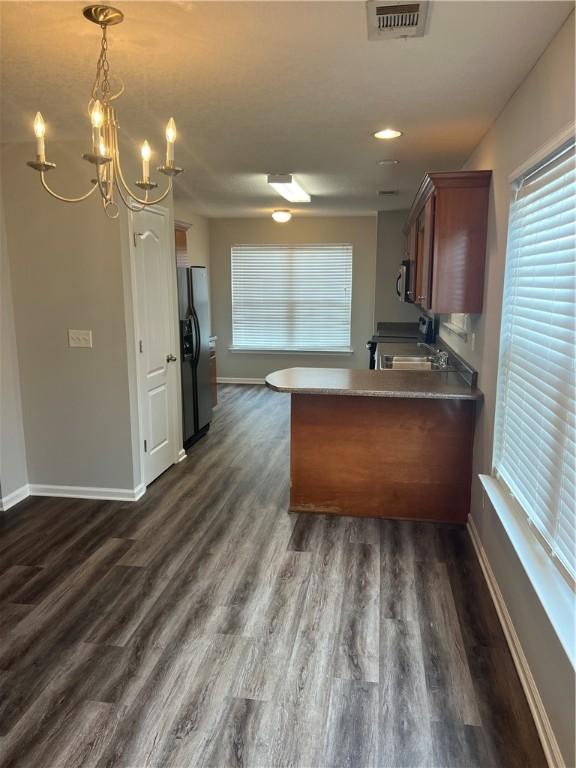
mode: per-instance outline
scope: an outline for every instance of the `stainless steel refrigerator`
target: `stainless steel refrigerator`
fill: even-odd
[[[205,267],[177,268],[181,351],[181,369],[183,420],[183,440],[184,448],[188,448],[208,431],[212,415],[212,400],[210,375],[209,324],[209,304],[208,281]]]

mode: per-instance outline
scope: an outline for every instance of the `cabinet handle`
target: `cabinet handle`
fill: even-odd
[[[418,302],[422,302],[426,300],[426,296],[418,296],[417,299]]]

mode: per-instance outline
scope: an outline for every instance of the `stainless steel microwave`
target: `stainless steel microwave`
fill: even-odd
[[[409,291],[410,261],[408,260],[402,261],[396,283],[396,290],[398,297],[401,302],[411,302]]]

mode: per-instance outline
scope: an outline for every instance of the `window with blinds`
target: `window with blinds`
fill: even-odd
[[[311,245],[234,245],[231,252],[233,347],[238,349],[296,351],[350,351],[352,274],[352,246],[348,244],[315,244]]]
[[[575,144],[572,140],[515,182],[511,204],[504,291],[494,454],[495,472],[519,503],[549,552],[573,584],[576,573],[575,536],[575,369],[576,185]]]

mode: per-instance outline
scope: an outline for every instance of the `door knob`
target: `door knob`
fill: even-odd
[[[167,363],[173,362],[177,361],[177,357],[171,353],[167,355],[166,358]]]

